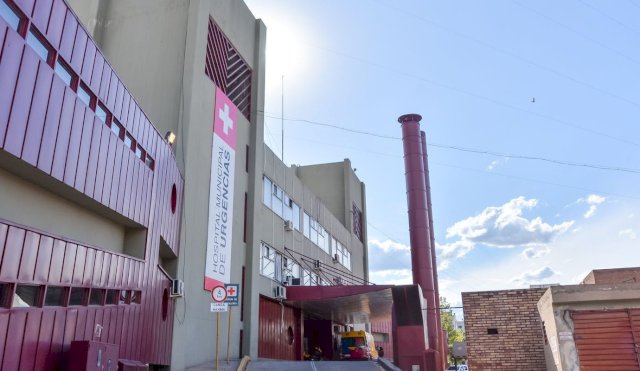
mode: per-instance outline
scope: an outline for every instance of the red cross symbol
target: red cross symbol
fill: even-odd
[[[231,296],[235,296],[235,293],[236,291],[234,287],[229,287],[227,290],[228,295]]]

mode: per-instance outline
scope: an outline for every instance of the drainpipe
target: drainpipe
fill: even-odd
[[[404,155],[409,224],[412,264],[413,283],[421,286],[427,310],[427,328],[428,348],[436,352],[440,350],[440,332],[437,325],[438,311],[434,281],[434,270],[431,243],[431,235],[429,228],[427,201],[426,175],[419,122],[422,118],[419,114],[407,114],[397,118],[402,127],[402,135]]]

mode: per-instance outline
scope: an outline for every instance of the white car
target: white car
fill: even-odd
[[[446,371],[469,371],[467,365],[452,365],[448,367]]]

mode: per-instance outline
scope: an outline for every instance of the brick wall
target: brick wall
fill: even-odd
[[[484,370],[545,370],[544,335],[541,321],[537,309],[537,303],[547,288],[537,289],[526,289],[462,293],[468,355],[468,362],[471,370],[477,371]],[[489,329],[496,329],[498,334],[488,334]]]
[[[630,283],[640,283],[640,267],[634,267],[632,268],[601,269],[591,271],[583,281],[582,284],[607,284]]]

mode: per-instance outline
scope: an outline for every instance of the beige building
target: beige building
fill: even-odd
[[[640,345],[640,285],[633,283],[589,284],[551,287],[546,291],[537,304],[539,313],[545,329],[545,351],[547,362],[546,369],[556,371],[600,370],[636,370],[640,368],[637,350]]]
[[[204,289],[205,260],[209,234],[209,193],[213,186],[212,163],[213,124],[215,119],[216,89],[221,90],[239,110],[234,126],[236,133],[229,282],[240,284],[239,306],[222,313],[219,331],[220,354],[236,358],[246,355],[253,357],[300,359],[307,344],[302,326],[310,319],[301,309],[281,304],[286,295],[286,285],[334,285],[366,282],[368,275],[365,188],[346,159],[342,162],[305,166],[286,166],[264,143],[264,109],[266,25],[254,17],[243,2],[234,0],[68,0],[69,5],[123,84],[129,91],[160,135],[171,132],[177,138],[171,148],[184,184],[183,199],[175,201],[182,207],[176,246],[168,250],[160,244],[157,263],[169,278],[184,281],[184,295],[174,298],[168,307],[171,326],[164,333],[172,344],[160,360],[134,354],[131,358],[179,370],[213,360],[216,341],[216,314],[211,312],[211,293]],[[67,214],[77,215],[78,224],[65,224],[60,220],[50,220],[51,226],[41,226],[47,214],[27,220],[39,228],[53,228],[75,240],[86,240],[95,245],[127,246],[137,235],[127,233],[127,228],[97,214],[86,212],[60,198],[51,197],[49,203]],[[11,194],[29,193],[29,186],[0,170],[0,176],[11,188]],[[267,330],[276,317],[292,330],[291,337]],[[19,223],[26,217],[16,208],[11,217]],[[3,192],[0,196],[10,203],[11,195]],[[113,120],[112,130],[121,126]],[[114,112],[114,120],[122,114]]]

